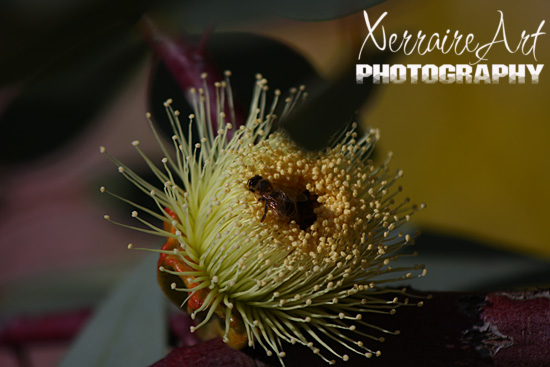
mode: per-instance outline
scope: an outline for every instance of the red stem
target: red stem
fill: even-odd
[[[215,102],[216,90],[214,83],[224,79],[214,62],[208,58],[206,50],[206,45],[210,35],[213,31],[213,26],[208,28],[201,38],[198,44],[196,44],[186,37],[182,37],[177,41],[160,31],[153,21],[149,17],[144,16],[140,24],[140,29],[144,38],[178,83],[182,89],[190,105],[193,106],[193,95],[189,92],[193,87],[197,90],[206,88],[209,95],[213,99],[210,105],[210,115],[212,121],[217,121],[217,107]],[[239,105],[235,105],[235,121],[230,121],[236,128],[244,123],[245,118]],[[230,119],[231,113],[226,107],[226,119]],[[206,87],[202,76],[207,74]]]

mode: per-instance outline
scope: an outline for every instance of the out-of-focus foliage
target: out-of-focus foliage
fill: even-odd
[[[70,351],[61,363],[60,367],[74,367],[141,366],[150,364],[164,356],[167,340],[166,304],[155,278],[157,256],[151,253],[134,271],[130,272],[127,276],[112,292],[111,296],[99,307],[94,316],[75,342]]]
[[[377,4],[382,0],[310,1],[261,1],[241,0],[234,2],[213,0],[209,1],[155,2],[149,0],[112,2],[102,0],[78,2],[74,3],[60,0],[44,3],[27,0],[10,0],[3,3],[0,13],[0,40],[4,51],[0,63],[0,90],[3,100],[0,104],[0,114],[3,130],[0,140],[0,162],[9,164],[32,159],[50,153],[58,147],[66,144],[85,128],[89,122],[117,92],[143,59],[146,49],[137,26],[142,15],[146,12],[154,14],[169,25],[185,32],[202,32],[206,26],[214,24],[237,24],[244,21],[256,21],[260,18],[283,16],[306,20],[333,19]]]

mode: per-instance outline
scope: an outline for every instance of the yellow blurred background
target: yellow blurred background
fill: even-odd
[[[406,173],[402,181],[406,192],[414,201],[424,201],[429,207],[414,219],[422,227],[474,239],[501,247],[550,258],[550,243],[546,226],[549,221],[550,193],[547,186],[550,179],[550,157],[548,105],[550,82],[548,71],[543,68],[539,84],[510,85],[505,78],[499,85],[413,84],[388,84],[379,88],[376,98],[364,108],[362,121],[381,130],[381,152],[394,151],[392,167],[403,168]],[[501,17],[497,10],[503,11],[507,37],[513,47],[519,43],[521,32],[534,33],[550,11],[550,2],[533,0],[523,2],[494,0],[481,2],[473,0],[457,1],[424,0],[420,1],[390,0],[368,10],[372,25],[384,11],[389,13],[382,22],[387,32],[402,35],[405,29],[414,34],[420,29],[429,34],[458,30],[465,34],[474,33],[476,40],[483,44],[492,41]],[[302,53],[326,76],[334,76],[342,63],[356,63],[361,44],[367,33],[363,15],[359,13],[335,21],[308,23],[286,20],[240,28],[267,35],[291,45]],[[537,43],[537,61],[530,55],[510,54],[500,45],[494,46],[488,55],[488,64],[544,64],[550,55],[550,37],[542,34]],[[421,56],[416,53],[409,57],[399,51],[389,62],[396,64],[457,64],[475,61],[473,55],[442,54],[435,52]]]

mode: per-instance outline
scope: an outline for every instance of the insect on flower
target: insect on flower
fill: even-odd
[[[192,331],[221,319],[223,340],[232,347],[259,346],[269,355],[275,354],[284,365],[285,343],[302,344],[330,364],[337,358],[348,361],[350,352],[369,357],[381,355],[376,345],[387,334],[398,334],[399,330],[387,330],[373,324],[366,316],[374,314],[393,314],[400,305],[413,304],[405,290],[388,289],[383,286],[398,280],[425,275],[424,267],[405,268],[393,266],[398,250],[414,243],[413,237],[398,230],[422,207],[410,204],[408,198],[398,199],[402,190],[393,184],[402,176],[402,171],[390,172],[386,162],[378,166],[369,159],[379,135],[377,130],[370,129],[360,137],[354,124],[323,151],[308,152],[295,145],[283,131],[272,131],[281,93],[275,90],[272,103],[268,103],[267,81],[258,75],[248,119],[244,125],[234,128],[223,111],[233,109],[229,73],[225,80],[216,84],[217,119],[211,120],[207,111],[213,97],[203,90],[195,91],[195,112],[185,124],[169,100],[165,106],[173,128],[173,152],[163,143],[148,116],[155,135],[165,155],[158,167],[140,150],[138,141],[133,143],[162,185],[162,190],[144,180],[122,163],[101,149],[119,168],[119,172],[155,201],[160,210],[155,211],[136,204],[132,216],[146,226],[133,228],[168,238],[159,253],[159,280],[169,298],[175,300],[200,322]],[[301,88],[293,90],[284,102],[280,121],[284,120],[305,93]],[[145,211],[165,224],[161,228],[142,219],[137,210]],[[192,144],[193,125],[198,132],[199,143]]]
[[[268,206],[281,220],[290,222],[293,219],[303,231],[316,221],[316,217],[313,209],[318,206],[316,195],[311,195],[308,190],[299,191],[289,188],[285,188],[277,186],[259,175],[256,175],[248,180],[248,187],[249,191],[256,193],[259,201],[263,201],[265,204],[264,213],[261,219],[261,223],[266,219]]]

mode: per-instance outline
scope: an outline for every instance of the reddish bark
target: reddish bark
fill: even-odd
[[[216,339],[200,343],[192,347],[187,347],[179,348],[173,351],[160,361],[150,367],[217,367],[224,366],[247,367],[257,367],[265,365],[256,363],[253,359],[240,351],[233,350],[226,345],[219,339]]]
[[[489,294],[486,298],[487,303],[482,314],[482,318],[488,330],[492,330],[494,338],[489,338],[485,342],[486,347],[491,353],[496,366],[501,367],[528,366],[550,366],[550,291],[545,291],[527,293],[523,292],[507,292]]]

